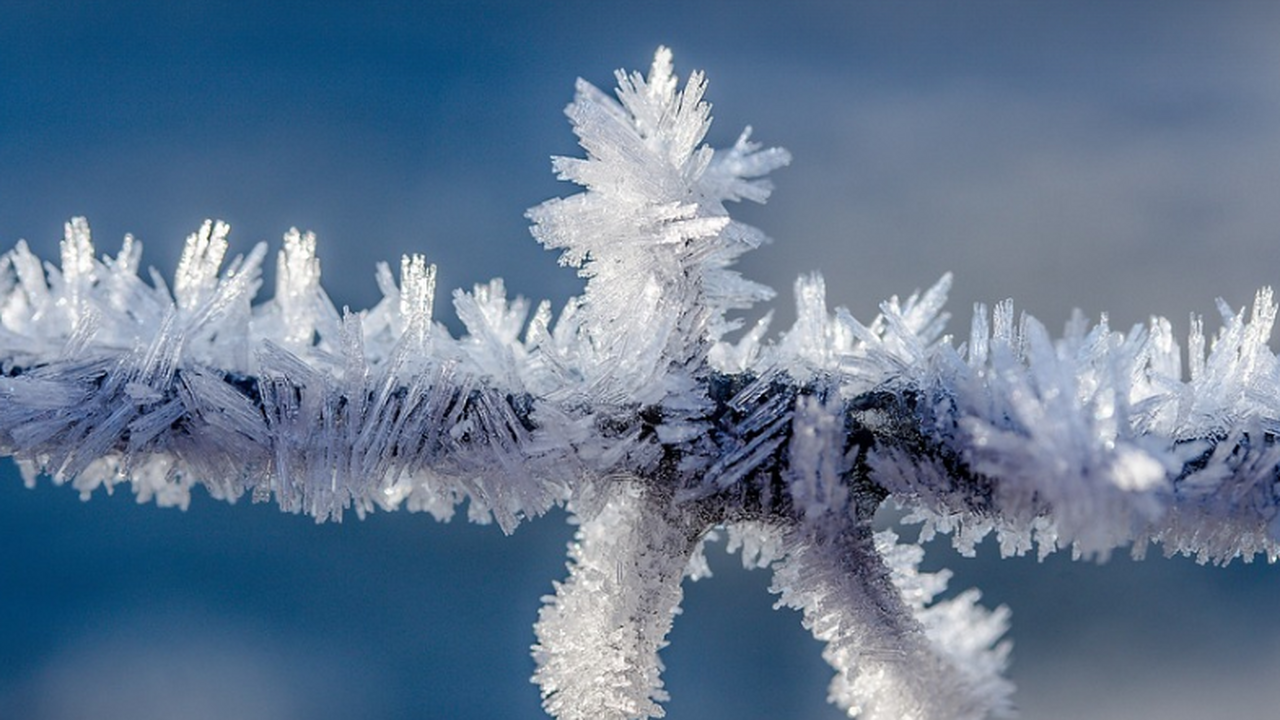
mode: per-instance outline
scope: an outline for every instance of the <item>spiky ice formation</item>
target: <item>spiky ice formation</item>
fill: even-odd
[[[1280,409],[1280,365],[1267,344],[1277,312],[1269,288],[1259,292],[1250,317],[1220,305],[1223,327],[1207,352],[1200,318],[1193,318],[1187,379],[1181,375],[1181,352],[1167,320],[1158,317],[1126,334],[1111,330],[1105,320],[1092,328],[1078,314],[1058,341],[1030,316],[1015,317],[1011,303],[1000,303],[990,315],[978,306],[967,348],[958,351],[945,341],[928,347],[911,338],[902,311],[887,305],[884,325],[859,362],[901,368],[883,383],[868,417],[884,434],[866,456],[870,472],[890,495],[926,524],[926,532],[954,530],[957,547],[968,553],[985,534],[995,531],[1004,554],[1022,554],[1038,544],[1041,555],[1069,546],[1076,555],[1105,558],[1112,550],[1132,544],[1134,555],[1142,555],[1149,543],[1161,544],[1167,554],[1192,554],[1202,562],[1223,563],[1260,554],[1273,562],[1277,556],[1280,451],[1275,438]]]
[[[772,289],[745,280],[727,267],[743,253],[768,241],[759,230],[731,219],[723,203],[745,199],[764,203],[772,188],[762,177],[790,161],[783,149],[762,150],[749,141],[749,128],[732,149],[718,153],[702,143],[710,124],[710,107],[702,99],[706,86],[702,73],[694,73],[682,91],[674,74],[670,50],[659,48],[648,77],[618,71],[618,102],[580,79],[575,100],[566,110],[588,158],[554,158],[557,176],[587,188],[582,194],[549,201],[529,211],[534,237],[549,249],[564,249],[560,262],[577,267],[588,280],[582,307],[583,335],[601,360],[590,364],[591,380],[614,385],[620,397],[653,403],[668,386],[667,374],[698,370],[711,346],[732,326],[724,314],[772,297]],[[669,391],[684,393],[678,380]]]
[[[30,483],[38,471],[72,483],[86,495],[99,485],[131,482],[140,499],[186,507],[192,486],[199,481],[216,497],[233,500],[248,492],[261,499],[274,496],[284,510],[338,519],[345,510],[394,509],[403,503],[445,518],[465,498],[476,520],[493,516],[509,531],[521,516],[539,514],[565,497],[563,478],[550,475],[516,445],[530,434],[529,402],[518,375],[503,376],[495,387],[489,354],[469,353],[470,345],[453,340],[430,320],[434,273],[419,256],[404,259],[399,287],[384,267],[378,272],[387,298],[369,313],[339,314],[320,287],[314,237],[291,231],[284,240],[275,299],[255,307],[249,303],[259,283],[264,246],[220,269],[227,248],[226,225],[209,223],[189,239],[171,293],[161,281],[148,286],[137,277],[140,244],[128,237],[118,257],[95,260],[86,223],[78,219],[68,225],[61,270],[44,270],[23,244],[4,258],[1,351],[4,357],[0,433],[5,450],[22,461]],[[487,337],[508,306],[497,285],[456,299],[474,339]]]
[[[68,223],[60,268],[44,268],[23,243],[0,259],[0,450],[18,459],[30,484],[41,471],[82,491],[129,481],[140,499],[185,507],[195,484],[228,501],[246,494],[322,520],[404,506],[448,519],[462,501],[475,521],[496,520],[505,531],[562,503],[581,525],[567,578],[548,599],[537,624],[536,675],[548,711],[560,718],[630,718],[662,715],[661,648],[679,605],[682,576],[703,574],[701,544],[723,524],[749,566],[773,567],[781,604],[800,608],[837,673],[831,699],[859,718],[976,718],[1007,711],[1005,612],[981,610],[972,591],[935,604],[946,578],[916,571],[920,550],[869,530],[873,514],[885,499],[907,506],[927,534],[948,530],[963,551],[994,530],[1005,554],[1066,548],[1098,558],[1129,544],[1140,554],[1150,541],[1209,561],[1277,555],[1280,365],[1266,344],[1277,313],[1268,291],[1259,294],[1251,319],[1222,307],[1224,327],[1210,347],[1197,319],[1189,343],[1187,379],[1169,323],[1159,318],[1126,334],[1077,319],[1058,341],[1007,303],[977,311],[967,343],[957,348],[943,332],[949,276],[922,295],[888,301],[867,326],[843,309],[829,311],[819,275],[796,282],[797,322],[775,342],[765,340],[767,318],[731,344],[736,311],[772,294],[728,269],[737,256],[767,240],[760,231],[730,219],[726,202],[768,198],[766,174],[789,161],[784,150],[763,150],[743,137],[727,151],[702,144],[711,118],[700,73],[680,88],[667,50],[659,49],[648,76],[618,73],[617,101],[583,81],[567,111],[587,158],[554,160],[556,172],[585,191],[529,210],[534,237],[586,277],[586,290],[553,320],[550,307],[509,298],[500,279],[452,297],[467,334],[456,339],[433,321],[434,270],[420,255],[403,258],[399,282],[385,263],[375,271],[384,299],[368,312],[338,312],[321,287],[314,237],[293,230],[285,237],[273,299],[254,305],[265,247],[225,264],[229,227],[209,222],[189,239],[174,283],[138,279],[141,245],[128,236],[117,257],[95,258],[87,222]]]
[[[541,686],[545,710],[562,720],[598,720],[663,716],[659,701],[668,699],[660,676],[663,665],[658,657],[682,597],[681,580],[705,526],[695,518],[672,513],[670,504],[644,487],[621,480],[607,489],[607,504],[580,528],[570,548],[571,574],[542,608],[535,630],[540,642],[532,648],[538,668],[532,679]]]
[[[971,720],[1010,714],[1012,684],[1002,677],[1011,644],[999,641],[1007,628],[1008,610],[1003,607],[991,613],[976,605],[978,594],[972,590],[933,605],[932,600],[945,589],[949,573],[921,573],[916,570],[924,551],[913,545],[900,545],[891,530],[873,535],[867,526],[820,529],[809,525],[784,533],[783,546],[788,556],[776,566],[773,590],[781,595],[778,605],[802,610],[806,627],[826,645],[823,656],[837,672],[830,685],[829,700],[861,720],[915,720],[927,718]]]

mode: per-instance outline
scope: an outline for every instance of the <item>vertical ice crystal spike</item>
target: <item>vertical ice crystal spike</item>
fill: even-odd
[[[96,281],[94,253],[88,222],[82,217],[76,217],[66,224],[64,239],[61,244],[62,276],[72,327],[80,323],[81,319],[90,309],[86,305],[91,285]]]
[[[115,258],[105,258],[103,264],[108,273],[105,279],[109,307],[124,320],[131,313],[144,314],[144,309],[134,305],[151,304],[143,297],[148,294],[137,280],[137,274],[141,258],[142,246],[132,235],[126,233],[119,252]]]
[[[17,284],[11,287],[5,303],[5,325],[8,330],[38,337],[43,329],[43,323],[54,302],[39,260],[30,250],[25,241],[19,241],[11,252],[6,255],[16,276]]]
[[[830,369],[837,349],[833,344],[832,334],[835,330],[827,310],[825,283],[820,273],[814,273],[797,278],[793,286],[796,304],[796,321],[792,329],[785,334],[782,340],[783,356],[790,360],[791,370],[803,376],[809,368],[803,367],[801,363],[815,369]]]
[[[308,348],[313,342],[317,323],[315,305],[319,289],[320,271],[319,260],[316,256],[316,239],[312,232],[303,233],[292,227],[284,237],[284,245],[278,256],[276,302],[280,309],[284,332],[283,340],[287,348]]]
[[[427,265],[424,255],[415,254],[402,256],[399,307],[401,321],[403,330],[423,337],[429,330],[432,319],[436,274],[436,265]]]
[[[672,51],[661,46],[655,54],[647,79],[638,72],[627,73],[621,70],[614,73],[618,83],[617,97],[634,119],[636,129],[650,150],[666,161],[672,169],[683,175],[700,175],[710,160],[711,149],[700,145],[710,126],[710,106],[702,101],[706,88],[706,80],[702,72],[692,73],[683,92],[678,91],[679,81],[674,72]]]
[[[188,237],[180,261],[174,284],[174,295],[178,308],[184,311],[193,311],[207,299],[217,285],[218,272],[228,247],[227,236],[231,228],[225,223],[206,220],[198,232]]]

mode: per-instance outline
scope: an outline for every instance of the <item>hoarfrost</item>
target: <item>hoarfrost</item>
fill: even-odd
[[[1259,293],[1250,314],[1221,305],[1222,328],[1211,342],[1195,317],[1185,363],[1168,321],[1157,318],[1126,333],[1076,317],[1060,339],[1007,302],[977,309],[964,346],[945,335],[948,276],[923,293],[888,300],[869,324],[828,303],[819,274],[796,282],[797,322],[776,340],[767,339],[768,317],[730,344],[737,312],[773,295],[730,269],[736,258],[768,241],[763,232],[730,218],[726,202],[768,199],[767,174],[790,161],[786,151],[755,145],[748,130],[726,151],[703,144],[710,121],[705,79],[696,72],[681,88],[668,50],[659,49],[648,76],[618,72],[616,100],[581,80],[567,112],[587,157],[554,159],[555,172],[584,190],[530,209],[533,236],[586,278],[585,290],[559,313],[508,294],[500,279],[452,296],[467,334],[456,339],[434,321],[435,268],[418,255],[403,258],[398,282],[386,263],[375,270],[384,299],[368,312],[339,311],[323,292],[313,236],[293,229],[285,236],[273,299],[256,305],[265,245],[227,262],[229,227],[209,221],[189,238],[171,290],[156,272],[140,279],[141,244],[128,235],[116,257],[96,258],[87,221],[68,222],[60,267],[44,267],[22,242],[0,259],[0,451],[17,459],[28,485],[42,472],[88,495],[127,482],[140,500],[185,507],[196,484],[230,502],[246,494],[322,520],[403,507],[447,520],[464,501],[471,519],[514,531],[522,520],[564,505],[580,524],[567,577],[547,599],[537,623],[536,674],[548,712],[564,719],[661,717],[661,650],[679,605],[683,576],[706,576],[703,542],[722,526],[747,567],[772,567],[780,604],[799,608],[836,672],[830,698],[853,716],[868,718],[979,718],[1009,711],[1007,610],[985,611],[973,590],[939,602],[946,574],[919,573],[920,548],[871,531],[872,516],[885,500],[907,507],[923,539],[944,531],[964,553],[992,532],[1005,555],[1070,548],[1075,555],[1100,558],[1126,546],[1140,556],[1151,543],[1210,562],[1277,556],[1280,363],[1267,345],[1278,312],[1269,289]]]

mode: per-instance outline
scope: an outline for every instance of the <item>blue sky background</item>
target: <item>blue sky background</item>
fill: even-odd
[[[674,48],[678,71],[707,70],[716,119],[710,141],[728,145],[744,125],[795,154],[770,205],[740,212],[777,240],[744,261],[743,273],[779,288],[779,321],[790,322],[789,287],[798,273],[821,269],[832,301],[869,320],[878,302],[956,272],[953,331],[965,334],[973,302],[1010,298],[1057,328],[1074,306],[1123,328],[1159,312],[1185,334],[1189,312],[1212,314],[1215,296],[1240,306],[1277,277],[1280,229],[1280,13],[1273,4],[1217,2],[571,3],[72,3],[8,1],[0,10],[0,240],[5,248],[22,238],[53,259],[65,220],[86,214],[101,250],[113,252],[126,231],[143,240],[147,261],[169,273],[187,236],[206,216],[229,220],[238,251],[297,226],[316,231],[330,295],[357,309],[375,302],[374,263],[421,251],[440,266],[440,307],[451,289],[502,275],[513,292],[562,302],[581,284],[529,238],[524,209],[570,189],[551,177],[548,156],[578,153],[562,112],[578,75],[607,88],[617,67],[645,69],[659,43]],[[225,506],[198,495],[187,513],[140,506],[121,494],[81,503],[70,488],[25,489],[6,464],[0,497],[0,718],[541,718],[528,650],[539,599],[564,572],[564,546],[573,533],[560,514],[526,525],[510,540],[495,529],[401,513],[322,527],[263,505]],[[1026,719],[1265,717],[1280,703],[1279,571],[1264,565],[1202,568],[1187,560],[1072,564],[1064,555],[1045,562],[958,559],[935,543],[926,562],[956,570],[955,589],[979,585],[991,602],[1012,605],[1017,699]],[[666,652],[669,718],[838,718],[823,701],[829,672],[794,613],[769,611],[768,574],[736,572],[728,559],[715,579],[692,585]]]

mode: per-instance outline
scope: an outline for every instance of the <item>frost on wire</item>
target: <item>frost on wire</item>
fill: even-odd
[[[1101,557],[1126,545],[1138,556],[1151,544],[1209,562],[1277,556],[1280,398],[1277,358],[1266,346],[1277,312],[1269,290],[1260,291],[1251,314],[1221,306],[1222,327],[1211,341],[1193,318],[1185,368],[1169,322],[1158,318],[1125,334],[1077,317],[1059,340],[1007,302],[978,311],[963,343],[944,335],[946,277],[925,293],[887,301],[869,325],[828,307],[818,275],[797,280],[798,321],[776,339],[766,339],[768,317],[743,333],[735,314],[773,294],[729,269],[737,257],[767,241],[759,230],[731,219],[726,202],[768,198],[767,174],[790,161],[785,150],[760,148],[746,133],[727,151],[702,144],[711,119],[700,73],[680,88],[667,49],[659,49],[648,75],[618,73],[616,100],[581,80],[567,112],[587,157],[554,159],[555,171],[584,190],[530,209],[534,237],[587,279],[584,293],[558,312],[508,297],[500,279],[452,297],[467,334],[455,339],[433,319],[435,270],[419,255],[376,270],[384,300],[367,312],[337,311],[321,287],[314,237],[291,230],[283,241],[273,299],[256,305],[265,246],[226,262],[228,226],[209,222],[190,238],[171,287],[157,274],[139,278],[141,245],[128,236],[117,256],[96,258],[84,219],[68,223],[60,268],[41,264],[22,242],[0,260],[0,444],[32,484],[42,472],[88,496],[98,487],[129,483],[140,500],[185,507],[194,484],[229,502],[246,494],[322,520],[404,507],[447,519],[462,502],[473,521],[496,521],[505,532],[559,504],[579,518],[567,578],[545,599],[536,627],[536,675],[548,713],[563,719],[661,717],[664,694],[659,654],[679,605],[683,578],[707,575],[702,545],[721,527],[748,567],[772,568],[778,604],[799,609],[835,671],[829,698],[853,716],[870,719],[981,718],[1009,713],[1007,609],[984,610],[972,589],[940,602],[948,573],[919,573],[920,547],[872,530],[871,517],[886,500],[907,508],[925,538],[946,531],[964,552],[993,532],[1004,555],[1069,548],[1078,556]]]

